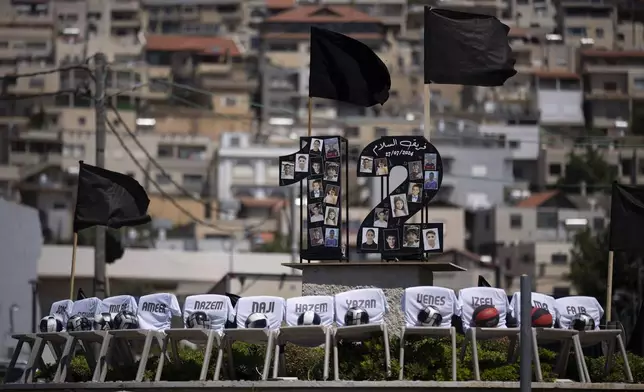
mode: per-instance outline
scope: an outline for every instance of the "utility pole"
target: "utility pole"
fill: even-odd
[[[96,140],[95,145],[96,161],[95,163],[97,167],[104,168],[105,164],[106,124],[106,109],[105,94],[107,67],[107,60],[105,54],[99,52],[94,56],[95,66],[95,102]],[[106,264],[106,228],[103,226],[96,226],[95,247],[94,251],[95,255],[94,295],[101,299],[105,298]]]

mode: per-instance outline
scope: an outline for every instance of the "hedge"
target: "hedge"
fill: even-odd
[[[392,372],[388,379],[385,373],[382,337],[361,343],[340,342],[339,346],[340,376],[346,380],[376,380],[397,379],[399,368],[398,358],[399,342],[396,338],[390,343]],[[441,339],[422,339],[408,340],[405,353],[405,380],[451,381],[451,357],[449,341]],[[508,339],[479,342],[479,360],[482,381],[519,381],[519,363],[507,364]],[[309,348],[287,345],[285,351],[287,376],[305,380],[322,380],[324,352],[322,348]],[[262,370],[265,346],[234,342],[233,355],[237,378],[243,380],[260,380]],[[203,358],[203,351],[184,348],[180,351],[181,364],[166,363],[162,380],[183,381],[198,380]],[[592,382],[625,382],[622,360],[616,355],[612,372],[604,377],[604,358],[586,358]],[[72,361],[68,376],[68,382],[82,382],[91,380],[91,372],[83,355],[77,355]],[[539,353],[541,359],[544,381],[554,381],[556,376],[552,372],[556,356],[555,352],[540,348]],[[110,369],[106,378],[110,381],[133,380],[136,373],[137,365],[129,367],[118,367]],[[644,358],[629,353],[629,361],[635,382],[644,383]],[[471,348],[467,350],[465,361],[459,361],[457,375],[459,381],[471,380],[473,376],[471,361]],[[157,358],[150,358],[145,376],[145,380],[153,380],[157,365]],[[55,371],[52,365],[38,372],[37,377],[50,381]],[[568,373],[565,378],[579,380],[575,363],[572,357],[569,362]],[[212,358],[208,379],[213,379],[216,351]],[[226,360],[222,369],[222,379],[228,379]],[[459,335],[458,348],[464,339]]]

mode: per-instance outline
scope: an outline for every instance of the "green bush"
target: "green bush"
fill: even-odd
[[[341,361],[339,365],[341,379],[350,380],[378,380],[397,379],[399,370],[399,342],[397,338],[390,342],[391,364],[391,377],[386,377],[383,341],[381,337],[361,343],[341,342],[338,349]],[[405,380],[451,381],[451,350],[449,340],[419,338],[407,340],[405,354]],[[478,342],[478,348],[481,377],[483,381],[519,381],[519,363],[507,364],[508,339]],[[305,380],[321,380],[323,376],[323,365],[324,353],[321,347],[309,348],[287,345],[285,349],[287,376]],[[233,346],[233,361],[237,379],[246,380],[260,380],[266,346],[236,342]],[[163,380],[174,381],[198,380],[203,360],[203,351],[184,348],[179,353],[180,363],[166,362],[163,372]],[[604,358],[587,358],[588,368],[593,382],[620,382],[625,380],[622,361],[616,355],[612,372],[604,376]],[[68,375],[68,382],[91,381],[91,372],[85,358],[79,355],[73,359]],[[554,381],[556,375],[552,372],[557,354],[541,347],[539,351],[544,381]],[[116,366],[108,372],[108,381],[132,380],[139,364],[133,366]],[[473,380],[471,347],[467,348],[464,361],[459,361],[457,369],[458,380]],[[635,381],[639,383],[644,382],[644,358],[629,354],[629,361]],[[145,379],[153,381],[159,358],[153,358],[148,361]],[[578,380],[574,358],[570,358],[566,378]],[[52,366],[39,371],[38,378],[51,379],[55,370]],[[222,370],[222,379],[230,379],[227,370],[228,359],[225,355]],[[216,355],[216,350],[212,357],[208,378],[213,378]],[[461,346],[464,337],[458,336],[457,346]],[[333,369],[330,363],[330,378]]]

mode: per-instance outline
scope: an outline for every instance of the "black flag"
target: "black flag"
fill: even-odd
[[[77,293],[77,297],[76,300],[80,300],[88,298],[87,297],[82,289],[83,288],[79,288]]]
[[[479,275],[478,280],[478,287],[493,287],[483,276]]]
[[[239,296],[231,293],[227,293],[227,291],[225,294],[231,301],[232,306],[234,307],[239,299],[242,298]]]
[[[384,104],[388,99],[391,86],[391,77],[386,66],[373,50],[363,43],[342,34],[311,26],[310,50],[309,97],[318,97],[351,103],[359,106],[368,107],[378,104]]]
[[[108,230],[106,233],[106,263],[111,264],[118,260],[122,258],[124,253],[124,248],[120,238],[113,233]]]
[[[508,39],[509,27],[501,22],[495,17],[491,16],[440,9],[432,9],[426,6],[424,25],[424,75],[425,83],[470,85],[475,86],[502,86],[507,79],[512,77],[517,73],[514,67],[515,63]]]
[[[609,241],[609,250],[614,251],[640,251],[644,250],[644,242],[642,238],[640,230],[644,225],[644,187],[636,186],[620,185],[615,182],[612,187],[610,232]]]
[[[78,181],[78,186],[74,222],[74,232],[97,225],[105,226],[117,229],[126,226],[135,226],[149,222],[151,218],[147,214],[147,209],[150,201],[144,189],[135,179],[130,176],[85,164],[81,160]]]

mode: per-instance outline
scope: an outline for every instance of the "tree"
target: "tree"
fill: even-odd
[[[259,252],[270,253],[290,253],[290,242],[288,237],[283,235],[278,231],[274,233],[273,239],[271,242],[264,244],[259,248]]]
[[[584,154],[570,153],[563,177],[557,184],[566,186],[562,190],[569,193],[580,193],[581,184],[585,183],[589,193],[600,191],[606,191],[608,187],[617,177],[617,168],[608,163],[597,149],[589,146]]]

